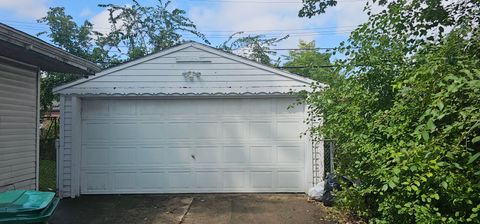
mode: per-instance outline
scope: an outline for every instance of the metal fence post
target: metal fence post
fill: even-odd
[[[59,186],[59,180],[58,182],[59,174],[59,164],[58,162],[60,146],[60,140],[58,137],[55,141],[56,156],[55,157],[55,166],[56,170],[55,174],[55,190],[58,194]]]
[[[334,143],[335,142],[331,141],[329,143],[329,147],[330,163],[330,172],[333,173],[334,173]]]

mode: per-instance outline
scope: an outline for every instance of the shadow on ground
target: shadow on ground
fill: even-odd
[[[63,199],[54,215],[50,220],[49,224],[60,224],[67,223],[71,224],[88,223],[94,224],[115,223],[176,224],[181,223],[185,224],[220,223],[250,223],[336,223],[324,221],[325,211],[318,205],[307,202],[307,198],[300,194],[195,194],[193,195],[134,195],[84,196],[74,199]]]

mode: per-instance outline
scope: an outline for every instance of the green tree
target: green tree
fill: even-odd
[[[228,52],[232,53],[236,52],[237,54],[242,55],[251,60],[253,60],[266,65],[270,65],[279,64],[279,59],[275,61],[271,60],[271,56],[277,55],[275,51],[270,49],[275,46],[280,42],[288,38],[288,35],[278,38],[268,38],[263,35],[250,35],[242,36],[244,32],[236,32],[230,36],[227,40],[217,47],[218,48]]]
[[[336,6],[337,2],[337,0],[302,0],[303,4],[303,5],[302,9],[298,12],[299,17],[306,17],[310,18],[313,16],[320,14],[325,13],[327,8],[329,7]],[[379,0],[382,1],[384,0]]]
[[[189,34],[202,39],[205,43],[209,44],[204,34],[197,31],[196,26],[186,15],[185,11],[177,8],[173,9],[169,9],[170,1],[163,2],[162,0],[158,0],[158,4],[154,6],[143,6],[137,0],[132,0],[132,5],[121,6],[113,4],[100,4],[99,7],[106,8],[109,12],[109,21],[112,31],[104,38],[105,42],[121,51],[125,48],[127,48],[128,59],[135,59],[161,50],[179,44],[184,41],[183,34]]]
[[[87,21],[80,25],[73,21],[72,17],[65,14],[65,9],[62,7],[54,7],[49,10],[46,16],[38,20],[39,23],[44,23],[48,25],[51,31],[42,32],[36,35],[47,35],[52,42],[66,51],[72,54],[94,62],[114,62],[115,57],[109,55],[108,50],[102,42],[97,38],[102,35],[93,31],[93,25]],[[81,76],[77,75],[50,73],[42,74],[41,85],[41,95],[40,97],[42,114],[50,111],[52,106],[53,101],[58,100],[58,97],[52,93],[52,89],[57,86],[81,78]],[[102,63],[101,66],[108,66]]]
[[[107,35],[93,30],[93,24],[88,21],[78,24],[74,21],[72,16],[65,14],[65,9],[61,7],[50,8],[46,16],[37,21],[49,25],[49,31],[42,32],[37,35],[46,35],[56,45],[72,54],[97,63],[101,67],[105,68],[149,54],[183,42],[183,34],[192,34],[208,43],[204,35],[197,31],[193,22],[185,16],[185,11],[178,9],[169,9],[170,0],[164,3],[160,0],[156,6],[148,7],[140,5],[137,1],[132,0],[132,6],[119,6],[111,4],[102,4],[98,6],[108,9],[110,14],[109,21],[112,30]],[[54,87],[82,78],[83,76],[55,73],[42,74],[41,87],[41,102],[42,114],[51,111],[52,103],[59,98],[51,92]]]
[[[345,55],[345,59],[335,62],[344,78],[339,80],[338,84],[326,89],[314,86],[315,90],[307,99],[312,108],[310,112],[313,117],[324,117],[323,125],[312,128],[313,133],[337,140],[337,172],[361,182],[339,192],[340,202],[372,223],[478,223],[480,208],[480,109],[480,33],[479,29],[480,15],[480,2],[475,0],[455,1],[425,0],[385,0],[372,2],[384,9],[376,14],[371,11],[371,2],[367,3],[366,11],[370,15],[368,21],[353,31],[348,40],[339,46],[337,52]],[[335,4],[315,8],[310,4],[332,2],[320,0],[304,4],[304,16],[312,16],[323,13],[326,8]]]
[[[289,71],[295,74],[298,74],[321,82],[327,84],[332,84],[337,77],[330,60],[331,54],[329,53],[322,53],[317,49],[314,41],[309,42],[301,41],[300,40],[298,48],[300,50],[295,50],[289,51],[289,55],[285,57],[286,62],[282,65]]]

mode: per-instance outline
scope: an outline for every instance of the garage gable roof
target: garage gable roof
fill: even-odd
[[[263,94],[267,95],[276,94],[286,94],[310,89],[311,80],[279,69],[273,68],[215,48],[194,42],[188,42],[145,57],[102,71],[95,76],[86,78],[55,88],[54,92],[62,94],[97,95],[229,95],[242,95],[249,94],[254,95]]]

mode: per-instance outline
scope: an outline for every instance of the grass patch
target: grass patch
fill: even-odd
[[[39,190],[42,191],[55,191],[56,185],[56,162],[52,160],[40,160],[39,175]]]

